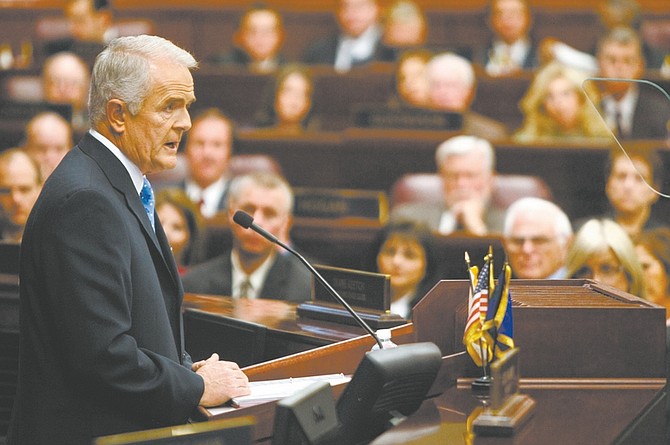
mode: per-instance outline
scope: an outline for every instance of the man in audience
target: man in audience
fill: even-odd
[[[526,197],[515,201],[507,210],[504,227],[504,247],[513,273],[516,278],[529,279],[554,279],[565,278],[566,274],[565,264],[573,233],[570,221],[566,214],[554,203],[536,197]]]
[[[494,176],[495,156],[493,148],[489,142],[484,139],[473,136],[460,135],[449,139],[439,146],[436,153],[436,163],[443,180],[443,206],[438,206],[433,203],[425,202],[401,204],[393,209],[392,219],[404,218],[421,221],[427,224],[431,229],[443,234],[448,234],[458,231],[480,236],[502,232],[505,210],[492,205],[490,201]]]
[[[463,117],[463,133],[493,140],[502,139],[507,136],[507,130],[503,124],[494,120],[469,110],[475,95],[476,85],[476,78],[474,70],[470,62],[461,56],[450,52],[435,55],[427,65],[426,72],[429,90],[428,95],[429,108],[439,111],[461,113]]]
[[[633,239],[643,231],[661,227],[667,227],[667,225],[652,216],[652,206],[658,200],[659,196],[654,190],[660,190],[663,183],[662,175],[663,165],[661,158],[655,151],[641,148],[627,147],[627,155],[621,150],[615,149],[611,152],[607,167],[607,178],[605,190],[611,208],[605,216],[615,220]]]
[[[205,218],[211,218],[221,211],[226,209],[226,203],[229,181],[227,172],[232,151],[234,126],[232,121],[217,109],[212,108],[206,110],[194,118],[191,130],[187,136],[185,154],[188,165],[189,175],[183,185],[190,199],[199,205],[201,213]]]
[[[28,154],[36,160],[40,167],[42,177],[45,181],[62,159],[73,146],[72,129],[71,125],[58,113],[48,111],[39,113],[30,120],[26,126],[26,137],[23,148]]]
[[[236,65],[243,66],[254,72],[266,73],[275,71],[285,60],[280,51],[284,38],[284,30],[281,14],[276,10],[264,5],[256,5],[247,10],[242,17],[238,28],[234,36],[235,47],[228,53],[211,57],[209,61],[218,65]]]
[[[493,40],[479,58],[489,75],[496,76],[506,75],[526,69],[534,68],[538,65],[536,44],[532,41],[529,32],[531,25],[531,13],[529,3],[525,0],[492,0],[489,7],[488,24],[493,33]]]
[[[603,81],[599,83],[603,91],[601,106],[607,123],[619,139],[664,139],[668,137],[668,123],[670,119],[670,103],[661,92],[645,84],[639,85],[632,81]],[[645,70],[645,65],[640,38],[632,28],[619,27],[612,30],[599,41],[597,51],[597,60],[600,77],[637,80],[641,78]]]
[[[44,100],[50,103],[71,105],[72,111],[72,125],[75,131],[85,131],[88,127],[88,120],[87,105],[90,76],[90,70],[86,62],[74,53],[68,52],[61,52],[51,56],[45,61],[42,71],[42,80]]]
[[[360,66],[382,58],[382,28],[380,22],[380,8],[377,0],[338,0],[336,14],[338,24],[340,28],[340,33],[315,42],[313,45],[309,46],[303,57],[303,62],[310,64],[325,64],[333,66],[338,71],[348,71],[353,67]]]
[[[305,301],[311,297],[311,277],[308,271],[298,259],[292,256],[279,254],[274,245],[251,229],[246,229],[232,221],[236,211],[243,210],[254,218],[254,222],[276,236],[280,237],[289,231],[292,220],[293,192],[286,181],[275,173],[258,172],[236,177],[231,183],[228,202],[228,216],[232,238],[232,249],[213,259],[192,267],[183,279],[184,289],[189,292],[223,295],[239,298],[265,298],[296,301]]]
[[[0,240],[20,242],[21,240],[26,221],[41,190],[42,182],[39,166],[29,155],[19,148],[14,148],[3,151],[0,155],[0,202],[4,215],[0,215]]]

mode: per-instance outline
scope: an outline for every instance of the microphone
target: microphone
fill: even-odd
[[[381,350],[383,346],[376,334],[370,327],[320,274],[303,256],[280,240],[272,234],[267,231],[253,222],[254,220],[252,216],[241,210],[237,210],[233,217],[233,221],[237,224],[246,229],[251,229],[271,242],[280,246],[298,258],[309,270],[318,281],[326,288],[333,298],[339,302],[353,317],[360,326],[373,337]]]

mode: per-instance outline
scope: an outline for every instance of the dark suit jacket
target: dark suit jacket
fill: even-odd
[[[339,35],[332,35],[332,36],[316,41],[308,47],[303,56],[302,61],[308,64],[322,64],[334,66],[340,37]],[[380,39],[377,43],[371,57],[366,59],[354,60],[351,67],[361,66],[373,61],[393,61],[395,55],[382,45]]]
[[[670,119],[670,102],[656,89],[646,85],[641,85],[639,89],[639,95],[633,115],[633,118],[631,139],[666,139],[668,136],[668,129],[667,124]]]
[[[82,140],[64,159],[45,184],[26,225],[21,254],[20,289],[21,346],[18,390],[8,444],[89,444],[96,436],[184,423],[194,411],[204,390],[203,380],[190,370],[191,360],[184,350],[181,308],[183,291],[165,234],[157,217],[155,234],[126,169],[112,153],[87,133]]]
[[[275,261],[268,272],[265,282],[258,297],[266,299],[275,299],[301,302],[311,298],[311,275],[304,265],[294,257],[290,255],[277,254]],[[228,296],[232,295],[232,270],[231,253],[229,249],[223,254],[205,262],[192,267],[183,278],[184,289],[188,292],[221,295]]]

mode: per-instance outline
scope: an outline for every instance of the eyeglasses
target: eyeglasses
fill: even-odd
[[[550,243],[556,239],[556,237],[538,236],[533,237],[510,237],[505,240],[509,248],[515,250],[520,250],[528,241],[534,248],[541,248],[545,247]]]
[[[573,275],[574,278],[592,278],[596,275],[604,277],[610,277],[616,275],[620,273],[624,270],[622,265],[614,265],[605,263],[597,266],[595,272],[590,266],[584,266],[576,271]]]

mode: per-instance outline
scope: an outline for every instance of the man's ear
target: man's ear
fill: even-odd
[[[119,99],[110,99],[106,104],[106,112],[107,118],[111,128],[115,133],[122,134],[125,130],[125,121],[128,115],[128,111],[125,102]]]

